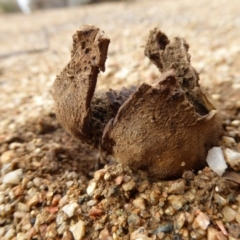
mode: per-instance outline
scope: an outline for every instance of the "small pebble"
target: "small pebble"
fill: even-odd
[[[135,207],[143,210],[146,208],[144,199],[140,197],[138,199],[137,197],[134,201],[133,199],[133,202],[132,202]]]
[[[99,202],[96,200],[91,200],[87,202],[88,207],[89,206],[93,206],[97,204]]]
[[[202,212],[200,212],[195,219],[193,223],[193,228],[197,229],[198,228],[203,229],[201,230],[206,230],[208,226],[210,223],[209,217],[205,214]]]
[[[75,202],[68,204],[63,207],[62,209],[68,216],[70,219],[73,215],[74,216],[76,209],[79,208],[79,205]]]
[[[101,169],[97,171],[94,173],[94,179],[97,183],[100,179],[102,179],[105,173],[106,173],[106,169]]]
[[[112,240],[112,238],[108,230],[106,228],[102,230],[99,235],[99,240]]]
[[[183,196],[177,195],[170,195],[168,198],[168,200],[172,207],[176,210],[180,210],[184,205],[187,201]]]
[[[1,155],[1,156],[0,160],[3,165],[9,163],[15,158],[16,154],[15,155],[14,151],[10,150],[5,152]]]
[[[160,196],[159,198],[159,194],[154,191],[153,190],[150,194],[150,201],[151,205],[155,205],[158,204]]]
[[[228,202],[228,200],[224,198],[220,195],[216,193],[214,195],[214,199],[217,204],[221,206],[225,206]]]
[[[95,181],[91,181],[88,186],[86,190],[87,194],[91,196],[92,194],[93,196],[94,191],[96,188],[97,187],[97,183]]]
[[[38,177],[36,178],[34,178],[33,181],[32,181],[35,186],[35,187],[39,188],[42,184],[43,183],[43,179]]]
[[[67,203],[68,197],[67,195],[66,195],[62,197],[59,202],[59,207],[61,207],[65,205]]]
[[[65,231],[61,240],[74,240],[72,233],[69,231]]]
[[[124,177],[122,176],[118,176],[115,180],[116,185],[120,185],[123,181]]]
[[[185,191],[185,187],[186,183],[185,180],[180,180],[178,181],[173,183],[170,187],[168,191],[168,193],[173,194],[183,194]]]
[[[222,209],[222,213],[224,217],[227,222],[233,222],[231,221],[235,220],[237,213],[237,212],[228,206],[226,206]]]
[[[72,187],[74,182],[72,181],[67,181],[66,184],[67,188],[68,188]]]
[[[222,234],[222,233],[218,231],[214,228],[213,227],[209,227],[207,231],[207,240],[219,240],[219,239],[221,240],[222,238],[219,238],[220,234]]]
[[[232,126],[236,127],[240,126],[240,120],[233,120],[231,123]]]
[[[136,185],[133,179],[132,178],[129,182],[122,184],[122,187],[124,191],[131,191],[135,186]]]
[[[208,151],[207,159],[206,160],[210,168],[216,173],[221,177],[227,168],[227,164],[226,164],[222,150],[220,147],[214,147]]]
[[[185,218],[186,220],[185,215],[182,211],[177,218],[176,223],[177,224],[175,224],[177,229],[181,229],[183,226],[185,222]]]
[[[103,214],[103,210],[94,206],[90,209],[89,214],[89,216],[91,216],[95,217],[100,216]]]
[[[226,161],[229,165],[230,167],[236,171],[240,171],[240,153],[232,150],[228,148],[224,151],[226,157]]]
[[[2,180],[2,183],[7,184],[15,185],[20,184],[20,182],[23,176],[23,170],[21,169],[17,169],[17,170],[10,172],[5,175]]]
[[[39,202],[39,196],[40,195],[36,194],[35,195],[31,197],[27,203],[28,207],[31,208],[32,206],[36,206]]]
[[[201,229],[197,229],[192,231],[191,230],[191,234],[190,232],[191,239],[198,240],[204,239],[203,238],[205,235],[206,237],[206,231],[205,231]]]
[[[189,238],[190,240],[189,235],[189,230],[185,228],[182,228],[179,232],[180,234],[183,238],[184,239],[188,240]]]
[[[59,194],[57,194],[53,196],[52,203],[53,206],[57,206],[61,198],[61,195]]]
[[[72,232],[74,239],[75,240],[79,240],[83,239],[83,238],[85,234],[85,223],[81,220],[78,221],[78,222],[70,227],[70,231]]]
[[[231,137],[225,136],[224,137],[223,135],[222,140],[223,145],[229,148],[236,147],[237,144],[236,143],[235,139]]]
[[[171,224],[165,224],[167,225],[162,225],[158,227],[158,228],[153,231],[154,235],[155,234],[161,233],[159,232],[169,233],[173,231],[173,225]]]
[[[130,238],[130,240],[152,240],[153,238],[148,237],[148,231],[146,231],[144,227],[141,227],[139,228],[135,231],[131,233]]]
[[[111,179],[111,174],[108,172],[107,171],[104,175],[104,180],[105,180],[107,181]]]
[[[60,211],[57,213],[56,220],[56,224],[59,226],[65,221],[68,219],[68,215],[64,212]]]
[[[240,214],[239,212],[236,216],[236,220],[240,225]]]
[[[16,206],[16,210],[22,212],[29,212],[29,206],[26,204],[19,202],[18,202]]]
[[[165,214],[169,216],[170,216],[174,215],[175,211],[175,209],[171,206],[170,206],[165,210]]]
[[[9,149],[14,150],[15,150],[19,148],[23,147],[23,144],[18,142],[13,142],[9,144]]]

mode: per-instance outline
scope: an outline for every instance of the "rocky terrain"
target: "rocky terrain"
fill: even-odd
[[[200,74],[200,84],[207,88],[222,116],[223,138],[225,146],[240,151],[240,73],[239,69],[240,59],[240,19],[238,11],[239,5],[238,1],[210,1],[204,0],[193,2],[189,0],[171,1],[135,1],[99,4],[76,8],[36,12],[29,15],[1,15],[0,76],[1,93],[0,118],[0,164],[1,168],[0,189],[0,239],[176,239],[240,239],[240,194],[238,173],[231,170],[221,178],[207,167],[196,173],[187,170],[178,180],[153,182],[110,159],[106,162],[99,162],[103,157],[98,151],[83,144],[69,135],[60,125],[56,119],[51,91],[55,78],[69,61],[72,44],[72,36],[78,28],[84,24],[93,24],[103,29],[111,40],[105,72],[99,75],[97,90],[126,87],[143,83],[153,83],[159,75],[159,71],[144,55],[144,47],[150,30],[157,26],[171,37],[179,36],[185,38],[190,45],[191,63]]]

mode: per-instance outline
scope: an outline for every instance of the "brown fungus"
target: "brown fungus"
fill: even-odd
[[[166,35],[157,29],[151,30],[145,49],[145,55],[158,67],[162,74],[152,85],[144,83],[137,88],[128,89],[124,88],[120,91],[109,90],[106,94],[94,93],[99,71],[104,71],[104,65],[107,55],[109,40],[104,33],[94,26],[86,25],[81,28],[73,37],[74,42],[71,60],[56,80],[53,89],[53,94],[56,106],[56,113],[59,121],[67,131],[80,140],[95,146],[99,146],[114,157],[116,161],[128,165],[134,169],[145,171],[149,177],[156,179],[167,179],[179,177],[186,170],[197,170],[206,165],[206,156],[209,149],[219,144],[219,137],[221,133],[221,122],[217,111],[199,84],[199,75],[190,63],[189,46],[183,38],[175,38],[171,43]]]

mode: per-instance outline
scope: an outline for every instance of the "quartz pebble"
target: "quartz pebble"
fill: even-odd
[[[240,120],[233,120],[231,123],[232,126],[236,127],[240,126]],[[239,84],[239,86],[240,86],[240,85]]]
[[[71,232],[69,231],[65,231],[63,235],[62,240],[74,240]]]
[[[14,151],[10,150],[11,151],[7,151],[3,153],[2,154],[0,160],[0,161],[3,165],[9,163],[14,159],[15,155]]]
[[[172,207],[176,210],[180,210],[184,205],[187,201],[183,196],[177,195],[170,195],[168,198],[168,200]]]
[[[224,198],[220,195],[216,193],[215,192],[214,197],[215,202],[221,206],[224,206],[228,203],[227,199]]]
[[[78,221],[78,222],[70,227],[70,231],[72,232],[74,239],[75,240],[79,240],[83,239],[83,238],[85,234],[85,223],[81,220]]]
[[[97,171],[94,173],[94,179],[97,183],[102,177],[103,179],[104,174],[105,176],[106,170],[107,169],[101,169]]]
[[[43,183],[43,179],[38,177],[33,179],[33,183],[35,186],[36,187],[40,187],[42,184]]]
[[[169,206],[169,207],[165,209],[165,214],[170,216],[174,215],[175,211],[175,209],[171,206]]]
[[[226,157],[226,161],[229,165],[230,167],[236,171],[240,171],[240,153],[232,150],[228,148],[224,151]]]
[[[216,228],[210,227],[209,227],[207,231],[207,238],[208,236],[207,240],[220,240],[224,239],[224,235],[220,232],[215,229]]]
[[[29,208],[28,205],[23,203],[19,202],[16,207],[16,210],[22,212],[29,212]]]
[[[68,204],[63,207],[62,210],[67,214],[69,218],[73,216],[74,216],[76,209],[79,208],[79,205],[75,202]]]
[[[137,199],[133,200],[133,205],[137,208],[144,210],[146,208],[145,203],[143,198],[139,197],[140,198],[135,198]]]
[[[202,212],[200,212],[195,219],[193,223],[193,228],[199,228],[203,230],[206,230],[209,224],[210,224],[209,217],[205,214]]]
[[[236,216],[236,220],[240,225],[240,214],[239,212]]]
[[[28,207],[31,208],[33,206],[37,205],[39,202],[39,198],[38,194],[35,194],[35,195],[31,197],[27,203]]]
[[[227,168],[227,164],[226,164],[222,150],[220,147],[214,147],[208,151],[207,159],[206,160],[210,168],[216,173],[221,177]]]
[[[108,230],[107,229],[103,229],[100,233],[99,236],[99,240],[112,240],[112,238]]]
[[[186,220],[185,215],[182,211],[182,213],[180,213],[176,220],[176,227],[177,229],[181,229],[183,226],[185,222],[185,218]]]
[[[146,228],[141,227],[135,231],[131,233],[130,240],[153,240],[153,238],[148,237],[148,232],[144,229]]]
[[[170,188],[169,187],[168,193],[175,194],[183,194],[185,190],[185,180],[180,180],[178,181],[173,183]]]
[[[231,222],[232,221],[236,218],[237,212],[230,207],[229,206],[225,206],[222,210],[222,213],[224,217],[227,222]]]
[[[229,148],[236,147],[237,144],[234,138],[225,136],[222,137],[222,142],[224,146]]]
[[[135,183],[133,179],[132,178],[129,182],[122,184],[122,187],[124,191],[128,191],[132,190],[135,186]]]
[[[23,171],[22,169],[19,169],[15,170],[6,174],[3,178],[2,181],[3,183],[8,184],[14,185],[19,184],[23,176]]]
[[[95,188],[96,190],[97,183],[95,181],[91,181],[88,186],[86,191],[88,195],[93,195]]]

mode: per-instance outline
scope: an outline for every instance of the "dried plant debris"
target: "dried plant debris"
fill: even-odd
[[[176,38],[171,42],[164,33],[157,29],[151,30],[145,49],[145,55],[158,67],[162,74],[152,85],[144,83],[137,88],[125,89],[118,91],[111,90],[105,94],[99,92],[93,96],[99,71],[104,71],[104,65],[107,55],[109,40],[104,33],[94,26],[86,25],[81,28],[73,37],[74,42],[71,60],[61,74],[57,78],[54,85],[53,94],[56,105],[56,112],[58,119],[65,129],[77,138],[95,146],[100,145],[103,150],[110,154],[119,162],[129,166],[134,169],[146,172],[149,177],[156,179],[168,179],[180,177],[185,170],[197,170],[206,166],[206,158],[208,150],[214,146],[218,146],[221,132],[221,123],[218,112],[208,98],[204,90],[200,87],[198,73],[191,65],[188,50],[189,46],[183,38]]]

